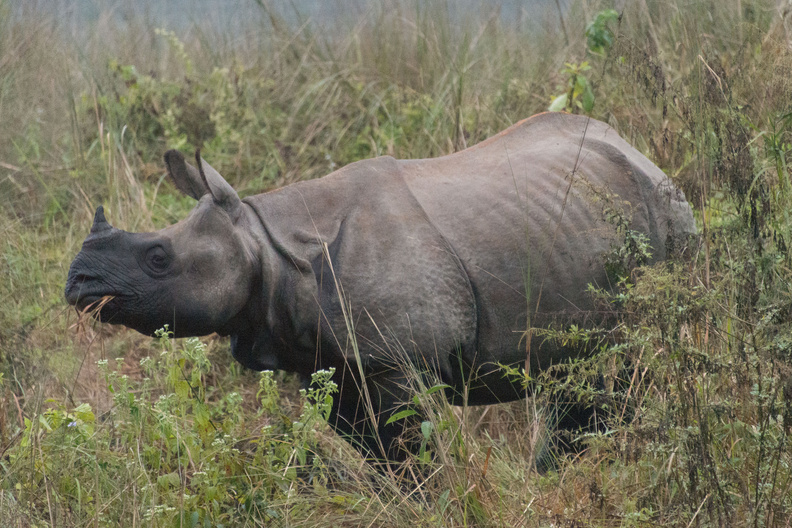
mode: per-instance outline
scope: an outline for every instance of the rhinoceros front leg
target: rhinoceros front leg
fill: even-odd
[[[393,414],[403,408],[402,404],[410,399],[408,376],[397,370],[365,376],[365,385],[347,369],[339,384],[340,388],[339,394],[334,403],[329,422],[333,429],[360,450],[364,457],[382,461],[401,463],[406,459],[409,453],[417,453],[420,442],[416,441],[415,434],[418,428],[411,426],[420,422],[419,416],[415,415],[387,424],[388,420]]]

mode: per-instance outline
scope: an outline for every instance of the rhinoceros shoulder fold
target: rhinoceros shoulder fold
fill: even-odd
[[[319,179],[301,182],[245,199],[256,211],[268,233],[289,257],[310,262],[321,254],[323,244],[333,244],[345,219],[376,204],[389,201],[393,190],[403,185],[398,164],[391,156],[372,159],[355,162]]]
[[[419,342],[431,342],[431,336],[416,336],[443,327],[449,343],[438,343],[444,350],[452,350],[475,331],[475,315],[473,294],[463,268],[453,249],[433,224],[405,182],[402,163],[388,156],[354,163],[324,178],[300,183],[247,200],[255,207],[269,236],[283,259],[282,275],[290,275],[296,309],[289,317],[306,325],[305,335],[316,335],[318,321],[335,334],[334,342],[346,342],[344,314],[336,294],[339,284],[356,320],[355,334],[365,342],[382,342],[389,335],[412,336]],[[410,328],[410,321],[422,321],[421,328]],[[441,369],[448,370],[447,359],[443,357]],[[317,307],[322,311],[322,317],[316,317]],[[391,343],[395,348],[408,343]]]

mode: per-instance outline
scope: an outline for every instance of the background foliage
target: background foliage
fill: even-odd
[[[792,55],[784,10],[769,0],[643,0],[618,4],[581,0],[537,30],[501,18],[459,14],[446,2],[388,2],[323,25],[287,22],[265,2],[237,35],[191,26],[174,32],[146,19],[105,16],[79,34],[59,25],[58,18],[0,3],[0,208],[0,522],[1,526],[50,526],[789,526],[792,518],[790,334],[792,268],[788,153],[792,147]],[[128,230],[153,230],[181,219],[193,205],[163,179],[162,152],[198,148],[244,196],[325,173],[355,160],[385,154],[405,158],[432,157],[460,150],[550,106],[606,120],[682,186],[695,210],[702,237],[688,258],[653,267],[637,267],[647,247],[625,227],[625,244],[608,257],[624,286],[616,293],[593,292],[618,321],[613,329],[557,329],[546,337],[598,348],[596,357],[570,364],[527,401],[484,408],[450,408],[434,389],[418,389],[414,403],[432,418],[421,426],[422,450],[410,467],[416,478],[398,483],[375,472],[324,424],[334,387],[320,372],[309,396],[288,375],[245,371],[231,360],[226,341],[212,338],[174,342],[78,320],[61,298],[68,265],[89,229],[94,208],[103,203],[113,224]],[[548,440],[543,423],[557,419],[557,398],[570,396],[596,401],[606,414],[608,430],[585,437],[585,453],[551,461],[552,470],[537,474],[534,462]],[[602,374],[606,384],[586,383]]]

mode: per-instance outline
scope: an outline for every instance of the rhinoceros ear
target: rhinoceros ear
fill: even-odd
[[[196,162],[198,166],[198,171],[205,186],[211,194],[215,203],[222,207],[227,212],[233,216],[241,205],[241,201],[238,195],[231,185],[213,168],[200,157],[200,149],[195,152]]]
[[[241,203],[239,196],[220,174],[204,160],[200,157],[200,150],[196,150],[196,158],[197,168],[186,162],[184,157],[178,150],[169,150],[164,156],[169,176],[178,189],[197,200],[209,192],[213,198],[214,202],[231,214],[236,212]]]
[[[200,174],[199,170],[187,163],[183,155],[178,150],[170,150],[164,154],[164,158],[168,171],[169,176],[178,189],[185,194],[198,200],[209,191],[204,182]]]

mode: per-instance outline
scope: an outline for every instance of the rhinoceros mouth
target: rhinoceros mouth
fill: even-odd
[[[73,305],[80,311],[91,311],[95,309],[99,309],[115,298],[111,295],[82,295]]]
[[[65,294],[67,302],[81,312],[92,311],[90,312],[106,309],[113,311],[118,307],[119,302],[124,296],[116,292],[99,290],[95,288],[91,288],[86,282],[85,277],[75,277],[75,279],[68,284]]]
[[[86,294],[80,296],[75,302],[71,303],[79,312],[91,312],[104,318],[111,313],[115,314],[120,307],[120,296],[112,294]]]

